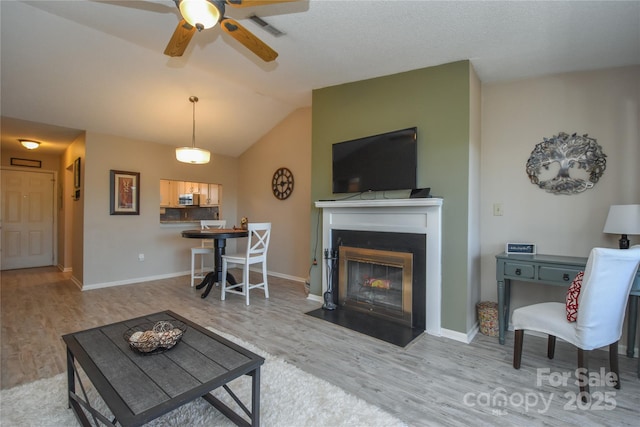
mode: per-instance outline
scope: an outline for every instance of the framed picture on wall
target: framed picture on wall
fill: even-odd
[[[28,167],[41,168],[43,163],[39,160],[26,159],[10,157],[10,164],[13,166],[21,166]]]
[[[139,203],[140,197],[139,187],[140,183],[140,172],[134,172],[111,170],[110,173],[110,215],[140,215]]]

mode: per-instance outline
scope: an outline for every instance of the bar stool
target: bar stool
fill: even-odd
[[[207,273],[214,270],[215,266],[210,269],[205,269],[205,264],[204,262],[205,256],[210,256],[210,259],[213,259],[214,249],[212,239],[202,239],[200,246],[191,248],[191,287],[194,287],[194,281],[197,279],[204,279]],[[226,227],[226,220],[201,220],[201,229],[218,228],[220,229]],[[200,255],[200,266],[199,270],[195,268],[196,257]]]

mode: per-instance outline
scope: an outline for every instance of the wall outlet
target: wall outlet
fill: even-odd
[[[145,260],[145,255],[143,253],[139,253],[141,254],[138,254],[138,260],[141,262]]]
[[[494,203],[493,208],[493,216],[503,216],[503,207],[502,203]]]

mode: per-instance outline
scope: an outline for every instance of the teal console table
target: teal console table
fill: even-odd
[[[496,273],[498,296],[499,344],[505,344],[505,331],[508,326],[511,285],[512,280],[545,284],[568,287],[579,271],[584,271],[587,261],[587,257],[575,257],[537,254],[538,255],[509,254],[503,253],[496,256]],[[640,269],[636,275],[630,294],[629,303],[629,316],[627,334],[627,356],[633,358],[634,354],[638,309],[638,302],[640,295]]]

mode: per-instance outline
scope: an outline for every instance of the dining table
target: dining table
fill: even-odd
[[[204,278],[201,283],[196,286],[196,289],[200,289],[205,288],[205,291],[201,294],[201,298],[206,298],[210,292],[215,283],[222,283],[222,256],[224,255],[226,246],[226,240],[232,238],[237,238],[248,237],[248,232],[246,229],[238,228],[225,229],[211,228],[209,229],[199,229],[185,230],[181,232],[182,237],[186,238],[201,239],[210,239],[214,241],[214,271],[209,272]],[[237,284],[235,277],[227,271],[226,280],[231,286]]]

